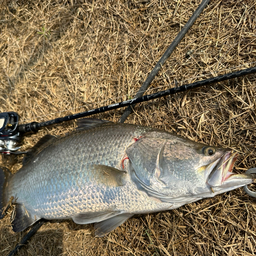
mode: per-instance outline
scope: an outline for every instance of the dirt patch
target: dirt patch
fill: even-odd
[[[200,1],[27,1],[6,1],[0,6],[0,112],[11,111],[18,112],[23,123],[47,120],[128,99],[134,96],[149,73],[197,7]],[[247,196],[241,188],[213,198],[199,201],[168,212],[138,216],[131,219],[105,237],[94,238],[92,225],[75,225],[72,221],[50,222],[43,226],[19,255],[255,255],[256,241],[256,210],[255,201]],[[240,153],[236,165],[236,172],[242,172],[256,165],[255,74],[240,78],[137,105],[128,119],[129,123],[146,125],[166,130],[198,142],[232,148]],[[209,4],[166,63],[148,90],[147,94],[179,85],[249,67],[256,66],[256,5],[254,0],[240,1],[224,1],[214,0]],[[15,234],[11,229],[10,219],[7,217],[0,221],[0,255],[6,255],[21,238],[24,233]],[[24,139],[22,150],[30,148],[45,134],[61,135],[75,128],[75,122],[45,129]],[[96,115],[95,117],[117,122],[123,113],[123,109]],[[2,165],[9,166],[13,172],[21,167],[21,158],[2,160]]]

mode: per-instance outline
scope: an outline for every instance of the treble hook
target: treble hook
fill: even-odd
[[[254,184],[256,181],[256,168],[252,168],[250,169],[249,169],[244,173],[248,174],[252,174],[253,182]],[[256,199],[256,192],[250,190],[247,185],[243,187],[245,188],[244,189],[247,194],[252,197],[255,197]]]

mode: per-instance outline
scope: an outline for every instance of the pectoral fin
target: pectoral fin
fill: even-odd
[[[127,173],[124,171],[117,169],[113,167],[102,165],[95,165],[94,168],[95,171],[98,172],[98,182],[102,182],[104,185],[109,186],[122,186],[126,184]]]
[[[122,224],[128,219],[133,216],[133,214],[127,213],[125,213],[111,218],[98,223],[95,223],[94,228],[95,226],[95,236],[100,237],[104,236],[105,235],[113,230]]]

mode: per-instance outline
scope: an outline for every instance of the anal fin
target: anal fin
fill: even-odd
[[[15,217],[12,223],[12,227],[14,232],[19,232],[24,230],[40,219],[36,216],[32,216],[26,209],[23,204],[16,204],[15,207]]]
[[[104,236],[105,235],[113,230],[122,224],[128,219],[134,215],[130,213],[124,213],[126,214],[121,214],[117,216],[110,218],[101,222],[97,223],[94,224],[95,230],[95,236],[100,237]]]
[[[122,212],[118,211],[104,211],[100,212],[95,212],[81,213],[76,215],[72,217],[73,221],[77,224],[88,224],[93,223],[100,222],[113,217],[120,214]]]

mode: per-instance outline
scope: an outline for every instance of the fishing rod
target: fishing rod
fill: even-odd
[[[28,132],[35,132],[44,127],[50,125],[61,123],[65,121],[72,120],[83,117],[98,113],[105,112],[110,110],[132,105],[132,104],[150,100],[161,97],[177,93],[182,92],[195,88],[226,80],[241,77],[241,76],[256,73],[256,66],[251,68],[250,68],[207,79],[189,84],[184,85],[155,93],[141,97],[129,100],[83,112],[63,117],[40,123],[34,122],[26,124],[18,125],[19,119],[19,115],[15,112],[10,112],[0,113],[0,151],[4,154],[18,154],[19,147],[15,146],[23,135]],[[15,247],[7,256],[12,256],[16,255],[19,249],[25,245],[32,236],[36,233],[39,228],[48,221],[43,219],[37,222]],[[253,168],[246,171],[246,173],[251,173],[253,180],[254,184],[256,181],[256,168]],[[249,196],[256,197],[256,193],[248,188],[248,186],[245,186],[244,189]],[[20,154],[25,152],[19,152]]]
[[[124,122],[127,117],[131,112],[131,106],[138,103],[173,94],[216,82],[218,82],[256,72],[256,66],[249,71],[243,70],[235,72],[237,75],[232,76],[233,73],[205,80],[191,84],[189,84],[148,95],[142,96],[166,60],[171,54],[174,49],[178,44],[199,15],[210,1],[211,0],[203,0],[198,8],[188,22],[183,28],[173,42],[169,47],[151,72],[134,99],[117,103],[80,113],[63,117],[40,123],[35,122],[19,125],[19,115],[15,112],[10,112],[0,113],[0,153],[9,155],[12,154],[21,154],[27,152],[19,152],[20,147],[18,145],[22,137],[27,133],[32,132],[36,132],[40,129],[49,125],[57,124],[82,117],[90,116],[90,115],[128,106],[129,107],[122,116],[120,121]],[[9,255],[15,255],[20,248],[25,244],[46,221],[42,219],[25,235],[21,241]]]
[[[19,125],[19,115],[15,112],[10,112],[0,113],[0,153],[9,155],[12,154],[22,154],[27,153],[18,151],[21,148],[17,146],[19,142],[24,134],[32,132],[36,132],[42,128],[52,125],[61,123],[67,121],[73,120],[84,117],[120,108],[130,106],[134,104],[144,102],[158,98],[182,92],[196,88],[231,79],[254,73],[256,73],[256,66],[253,67],[230,73],[195,82],[190,84],[186,84],[181,86],[172,88],[162,91],[140,97],[101,107],[87,111],[54,119],[47,121],[39,123],[40,122],[33,122]]]
[[[12,154],[21,154],[26,152],[19,152],[20,147],[17,147],[22,135],[29,132],[37,132],[41,128],[66,121],[73,120],[81,117],[85,117],[91,115],[104,112],[115,109],[123,107],[130,107],[126,109],[119,122],[124,122],[127,117],[131,113],[131,105],[156,98],[180,92],[181,91],[188,90],[184,87],[176,88],[150,95],[142,96],[148,87],[163,65],[177,46],[201,13],[211,0],[203,0],[188,21],[181,30],[152,70],[136,95],[134,99],[106,106],[80,113],[59,118],[41,123],[34,122],[27,124],[18,126],[19,117],[17,113],[13,112],[7,112],[0,114],[0,153],[9,155]]]
[[[147,89],[166,61],[170,56],[182,39],[185,36],[189,29],[194,23],[198,17],[199,16],[210,1],[211,0],[203,0],[190,18],[167,49],[155,66],[148,76],[145,81],[142,85],[140,89],[137,93],[135,97],[137,98],[142,97],[142,96]],[[122,123],[124,122],[132,111],[132,107],[134,107],[134,103],[132,106],[130,105],[126,108],[124,112],[119,121]]]

